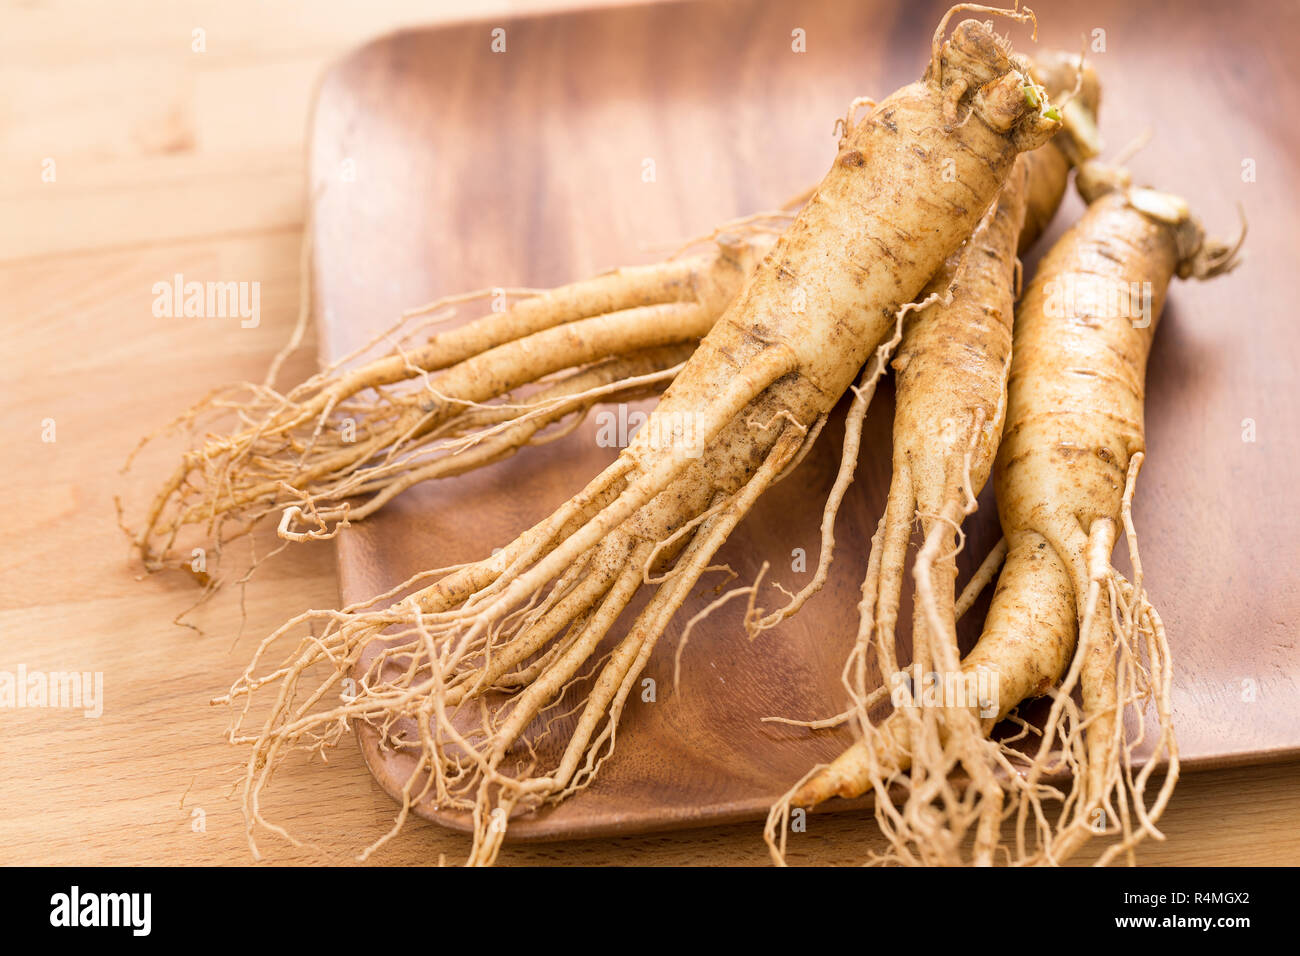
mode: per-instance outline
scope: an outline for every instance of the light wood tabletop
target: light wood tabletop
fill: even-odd
[[[304,545],[266,561],[245,588],[228,587],[176,624],[200,593],[179,576],[140,577],[117,521],[114,498],[130,482],[150,481],[166,459],[149,453],[126,478],[119,469],[142,437],[215,387],[233,380],[259,381],[294,327],[299,305],[307,117],[316,81],[331,62],[364,41],[402,25],[558,10],[574,5],[554,0],[409,0],[381,3],[127,0],[110,6],[82,0],[51,4],[5,0],[0,8],[0,304],[10,341],[0,362],[5,459],[15,484],[0,531],[0,674],[75,672],[102,675],[102,698],[82,707],[0,706],[0,864],[247,864],[252,861],[237,793],[243,753],[224,741],[228,712],[207,702],[239,675],[257,638],[306,607],[333,607],[339,600],[333,548],[327,543]],[[1300,764],[1273,764],[1187,774],[1162,823],[1168,840],[1144,847],[1145,864],[1300,864]],[[295,759],[280,769],[264,810],[304,842],[300,847],[263,833],[258,844],[270,863],[347,862],[391,826],[396,807],[367,773],[357,748],[346,741],[328,761]],[[683,832],[583,842],[506,846],[503,864],[761,864],[768,860],[758,823]],[[254,329],[228,319],[160,318],[153,313],[154,286],[180,272],[260,282],[262,318]],[[874,827],[863,814],[822,814],[791,844],[794,861],[845,865],[863,861]],[[463,859],[468,839],[415,819],[370,859],[381,864],[426,864]],[[286,377],[305,376],[314,366],[315,344],[309,339],[285,367]]]

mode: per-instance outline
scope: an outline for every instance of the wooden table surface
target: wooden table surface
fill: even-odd
[[[371,36],[408,24],[563,8],[557,0],[357,3],[333,2],[35,2],[0,3],[0,307],[9,339],[0,362],[0,427],[13,486],[0,532],[0,670],[102,672],[103,714],[91,720],[72,708],[0,708],[0,864],[247,864],[250,858],[234,787],[242,754],[223,741],[227,713],[207,705],[242,669],[253,639],[305,607],[338,603],[332,547],[304,545],[265,564],[243,594],[230,587],[188,618],[200,631],[172,623],[197,595],[176,577],[138,578],[113,511],[121,464],[140,437],[215,386],[234,379],[259,379],[297,317],[303,200],[305,124],[314,83],[328,63]],[[1277,764],[1188,775],[1163,821],[1169,842],[1146,846],[1146,864],[1300,863],[1300,764]],[[263,836],[263,853],[274,863],[344,862],[388,827],[395,807],[370,779],[354,746],[332,754],[328,772],[297,760],[280,771],[267,810],[313,846],[296,847]],[[758,826],[747,825],[604,841],[506,847],[502,863],[611,864],[763,863],[767,859]],[[262,322],[249,330],[232,320],[155,318],[153,285],[177,273],[258,281]],[[870,823],[855,815],[815,816],[791,849],[802,862],[853,863],[872,845]],[[415,820],[373,862],[423,864],[463,857],[466,838]],[[290,377],[310,371],[315,345],[310,340],[285,370]]]

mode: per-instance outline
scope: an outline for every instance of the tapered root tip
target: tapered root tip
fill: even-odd
[[[836,795],[838,787],[837,776],[831,773],[829,766],[807,781],[796,791],[791,799],[791,806],[807,808],[815,806]]]
[[[809,808],[817,805],[833,797],[853,798],[859,796],[870,787],[870,779],[866,756],[862,743],[856,743],[806,781],[796,790],[791,799],[791,806]]]

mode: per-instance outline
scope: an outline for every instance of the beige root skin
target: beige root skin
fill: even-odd
[[[189,449],[130,535],[148,570],[180,565],[178,537],[187,531],[206,547],[215,548],[250,529],[259,519],[287,508],[297,509],[283,525],[286,538],[328,536],[341,521],[361,519],[416,481],[453,475],[497,461],[535,438],[539,430],[565,419],[575,426],[594,403],[660,391],[674,369],[714,323],[773,242],[770,236],[739,231],[719,236],[710,252],[652,266],[623,269],[526,298],[507,309],[424,339],[427,324],[398,328],[283,395],[265,386],[242,386],[211,395],[179,420],[209,436]],[[489,292],[447,298],[418,311],[446,322],[463,305]],[[350,364],[385,341],[393,351],[357,368]],[[515,390],[540,385],[539,389],[512,403]]]
[[[895,362],[897,405],[894,432],[894,477],[863,587],[858,638],[845,675],[853,716],[865,736],[832,764],[810,773],[773,808],[766,832],[776,860],[784,856],[772,839],[791,804],[810,807],[832,796],[858,796],[878,782],[906,774],[910,795],[901,813],[894,811],[883,782],[877,820],[904,862],[953,862],[953,848],[973,832],[972,862],[988,865],[996,848],[1003,794],[989,757],[984,725],[972,710],[919,708],[899,680],[960,671],[957,641],[956,555],[961,547],[960,525],[990,474],[1002,429],[1011,346],[1011,322],[1019,272],[1017,251],[1031,245],[1051,219],[1064,192],[1072,156],[1085,154],[1076,144],[1062,145],[1059,137],[1019,158],[995,212],[932,283],[951,283],[955,294],[915,316]],[[1034,78],[1053,98],[1069,90],[1075,115],[1094,116],[1100,95],[1095,76],[1061,55],[1048,53],[1034,69]],[[916,599],[912,631],[913,659],[907,672],[897,666],[895,630],[914,516],[920,519],[924,541],[915,561]],[[874,694],[868,692],[864,662],[873,649],[886,683]],[[890,690],[895,710],[882,725],[873,724],[870,713],[882,690]],[[962,796],[951,788],[944,766],[961,766],[972,780]],[[952,809],[946,818],[928,808],[938,800]],[[926,760],[912,760],[914,750],[928,755]]]
[[[1177,778],[1178,766],[1169,705],[1169,656],[1162,626],[1143,589],[1130,501],[1144,453],[1143,390],[1146,360],[1172,276],[1208,278],[1233,268],[1236,250],[1207,240],[1183,200],[1147,190],[1092,185],[1107,172],[1091,164],[1081,170],[1080,187],[1094,201],[1077,227],[1050,253],[1025,300],[1025,322],[1018,324],[1009,426],[999,458],[998,494],[1004,529],[1014,552],[1021,539],[1037,533],[1054,558],[1056,585],[1034,605],[1039,614],[1078,622],[1078,646],[1063,649],[1074,658],[1061,680],[1036,759],[1025,778],[1029,787],[1047,770],[1047,742],[1057,739],[1063,752],[1074,750],[1073,788],[1064,801],[1057,834],[1042,838],[1036,861],[1060,863],[1093,836],[1100,816],[1112,841],[1101,858],[1107,863],[1148,835],[1159,836],[1154,824]],[[1137,742],[1126,739],[1121,715],[1130,711],[1140,727],[1148,703],[1156,709],[1159,733],[1144,771],[1134,779],[1130,759]],[[1099,302],[1132,303],[1127,291],[1135,286],[1152,290],[1144,314],[1131,319],[1109,313]],[[1130,585],[1110,564],[1111,547],[1120,532],[1127,538],[1136,579]],[[1144,800],[1145,783],[1154,766],[1167,762],[1164,785],[1149,809]],[[1046,655],[1028,655],[1038,669],[1060,673],[1062,649],[1048,646]],[[1048,309],[1049,296],[1068,287],[1076,292],[1074,309]],[[1065,698],[1077,685],[1082,705],[1073,721]],[[1018,818],[1018,840],[1025,841],[1023,816]]]
[[[1023,700],[1047,693],[1053,700],[1037,746],[1025,753],[990,742],[982,750],[986,765],[1002,782],[1006,798],[998,813],[1012,826],[1013,838],[1005,848],[983,846],[984,862],[1000,854],[1015,863],[1060,864],[1099,834],[1109,841],[1098,862],[1129,859],[1140,840],[1161,837],[1156,825],[1179,774],[1170,703],[1171,669],[1165,629],[1145,594],[1131,506],[1143,449],[1142,403],[1146,359],[1169,280],[1176,274],[1207,278],[1233,268],[1236,249],[1207,241],[1181,200],[1161,194],[1135,196],[1125,178],[1089,167],[1081,180],[1095,200],[1082,220],[1049,253],[1018,308],[1007,421],[996,469],[999,510],[1009,550],[981,639],[960,666],[964,673],[997,673],[999,719]],[[956,862],[973,819],[969,803],[951,803],[956,794],[944,793],[943,831],[958,838],[934,842],[933,817],[923,810],[937,795],[915,787],[917,721],[894,714],[829,767],[816,772],[789,798],[796,804],[874,789],[878,804],[888,804],[889,786],[906,782],[901,769],[912,766],[912,789],[902,811],[877,808],[895,861]],[[1127,301],[1131,283],[1150,283],[1149,323],[1107,313],[1098,303]],[[923,757],[935,767],[958,760],[969,769],[970,735],[949,732],[934,738],[940,749]],[[1136,574],[1130,584],[1110,564],[1111,549],[1123,533]],[[1162,764],[1165,778],[1149,801],[1148,782]],[[1150,748],[1143,769],[1134,772],[1134,755],[1143,744]],[[1073,303],[1052,298],[1068,287],[1077,293]],[[1147,728],[1147,707],[1156,710],[1155,734]],[[981,851],[979,833],[974,838],[977,862]],[[1138,732],[1126,732],[1124,714]]]
[[[862,661],[874,645],[883,672],[894,687],[901,674],[894,654],[895,628],[913,516],[919,513],[925,538],[917,560],[917,613],[913,628],[913,672],[957,671],[955,539],[960,522],[974,506],[974,496],[988,478],[1000,434],[1010,353],[1017,243],[1025,216],[1029,169],[1022,156],[1004,188],[996,208],[932,284],[949,283],[952,291],[947,300],[915,314],[894,364],[898,374],[894,437],[895,472],[879,535],[873,544],[863,598],[855,660]],[[842,775],[842,765],[888,767],[883,776],[898,774],[910,765],[889,755],[911,753],[914,741],[961,735],[976,751],[984,746],[980,724],[968,711],[935,714],[898,706],[890,720],[834,764],[810,775],[775,811],[768,828],[769,841],[790,803],[808,807],[855,785]],[[979,857],[985,856],[1002,795],[984,760],[968,759],[978,775],[977,786],[986,796],[981,809]],[[878,820],[888,834],[925,824],[925,848],[946,844],[944,835],[920,821],[891,816],[883,807]],[[866,672],[855,668],[849,685],[859,724],[870,727]],[[945,774],[928,774],[920,763],[911,785],[921,791],[953,796]]]
[[[955,654],[957,606],[954,596],[957,528],[989,476],[1001,433],[1011,346],[1011,322],[1018,265],[1015,253],[1033,242],[1053,216],[1066,186],[1070,162],[1056,137],[1038,149],[1022,154],[1001,196],[995,214],[931,282],[930,289],[950,287],[949,299],[913,315],[895,363],[897,404],[894,432],[895,472],[878,545],[873,543],[873,571],[864,585],[861,627],[853,658],[860,662],[873,642],[883,650],[884,674],[894,674],[894,632],[914,514],[921,518],[925,541],[917,563],[919,608],[926,616],[919,649],[924,656],[927,630]],[[1068,56],[1048,53],[1035,75],[1053,97],[1079,84],[1085,108],[1094,112],[1100,97],[1094,74],[1071,67]],[[840,767],[833,765],[820,778],[814,774],[797,794],[801,805],[812,805],[841,791]],[[861,722],[868,718],[860,703],[868,696],[863,672],[849,689]]]
[[[597,402],[625,402],[651,396],[668,384],[694,350],[693,344],[647,349],[607,360],[573,373],[534,393],[524,405],[488,405],[465,414],[466,436],[456,439],[444,438],[442,453],[427,461],[412,461],[406,453],[344,481],[331,492],[331,500],[354,496],[366,499],[355,507],[349,500],[332,509],[311,495],[304,496],[304,504],[287,506],[281,515],[280,537],[293,540],[330,537],[349,522],[364,520],[408,488],[425,481],[456,476],[501,461],[524,448],[568,434]],[[538,436],[547,427],[568,419],[565,428]]]
[[[1030,65],[1031,76],[1055,99],[1063,99],[1064,129],[1042,148],[1025,154],[1024,160],[1029,167],[1029,190],[1024,226],[1021,233],[1018,252],[1023,255],[1045,231],[1063,200],[1070,169],[1096,156],[1101,147],[1096,125],[1101,93],[1098,77],[1088,64],[1080,62],[1080,57],[1059,51],[1043,51],[1034,56]]]
[[[831,171],[663,395],[656,410],[616,462],[559,510],[487,561],[449,572],[388,609],[363,608],[322,616],[325,633],[303,639],[277,666],[271,649],[301,633],[301,620],[272,636],[227,699],[241,708],[271,698],[266,713],[244,710],[253,731],[235,730],[233,740],[251,745],[244,792],[251,840],[258,825],[283,834],[260,813],[260,795],[277,763],[294,748],[331,746],[354,720],[367,721],[388,745],[405,747],[418,763],[402,809],[424,799],[474,815],[473,863],[490,863],[503,837],[496,825],[587,786],[614,748],[620,715],[658,639],[717,551],[760,494],[798,461],[833,406],[877,347],[890,341],[928,279],[976,226],[1001,189],[1020,150],[1037,147],[1057,128],[1019,96],[1024,81],[986,26],[967,20],[944,46],[944,69],[890,96],[848,131]],[[648,603],[630,624],[621,615],[634,593],[652,580]],[[551,716],[576,709],[577,723],[545,737]],[[329,700],[348,675],[357,681],[357,694],[339,705]],[[320,664],[328,676],[305,679]],[[379,663],[360,664],[367,649]]]

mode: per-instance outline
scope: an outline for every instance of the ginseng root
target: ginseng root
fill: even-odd
[[[959,666],[967,684],[997,689],[980,715],[984,734],[1023,701],[1048,694],[1052,702],[1037,745],[1022,751],[1002,741],[977,750],[953,713],[973,714],[971,706],[898,708],[881,722],[865,721],[860,742],[797,786],[787,804],[806,806],[827,798],[875,791],[877,819],[891,846],[884,859],[897,862],[959,862],[968,847],[975,862],[992,862],[999,854],[1016,863],[1060,864],[1097,834],[1110,839],[1098,862],[1109,863],[1148,836],[1162,838],[1155,825],[1178,777],[1178,755],[1172,727],[1170,653],[1163,626],[1145,591],[1130,505],[1144,454],[1143,383],[1150,346],[1171,277],[1210,278],[1235,266],[1237,249],[1207,240],[1183,199],[1130,185],[1125,174],[1089,163],[1080,169],[1079,189],[1091,203],[1086,214],[1047,255],[1017,309],[1006,423],[995,466],[995,489],[1008,551],[981,637]],[[1129,582],[1111,565],[1110,554],[1121,532],[1127,540],[1135,578]],[[1147,782],[1162,763],[1166,774],[1155,797],[1147,798]],[[949,775],[960,764],[974,785],[961,792]],[[889,788],[897,783],[905,790],[901,808],[889,801]],[[956,664],[948,647],[934,660],[941,669]],[[1014,821],[1009,845],[999,835],[1005,820]],[[774,833],[780,814],[769,821],[769,840],[781,850]],[[1134,755],[1144,746],[1145,767],[1136,770]],[[1155,732],[1148,729],[1147,709],[1155,710]]]
[[[961,734],[977,752],[984,745],[977,715],[963,710],[923,716],[918,707],[900,707],[924,674],[958,670],[956,577],[961,525],[991,473],[1003,425],[1012,341],[1012,320],[1019,270],[1017,250],[1031,244],[1052,217],[1063,194],[1073,158],[1091,154],[1100,89],[1091,70],[1062,55],[1050,53],[1035,60],[1035,76],[1042,72],[1041,62],[1060,66],[1049,70],[1047,93],[1054,98],[1078,89],[1084,94],[1064,103],[1074,122],[1044,146],[1020,156],[992,213],[930,283],[929,290],[952,289],[950,297],[910,316],[894,365],[896,372],[893,478],[880,528],[872,544],[856,643],[842,675],[852,706],[842,717],[868,723],[870,710],[884,695],[869,692],[866,660],[873,648],[887,688],[913,740],[924,738],[922,723],[961,725],[945,728],[946,735]],[[909,544],[917,518],[924,538],[914,566],[916,589],[910,667],[900,665],[895,633]],[[976,786],[990,798],[979,805],[989,827],[996,816],[998,788],[983,759],[973,759]],[[772,812],[780,817],[787,809],[779,806]]]
[[[1038,147],[1060,127],[1046,98],[1030,103],[1025,76],[990,26],[967,19],[944,41],[947,16],[936,32],[925,78],[894,93],[845,132],[839,153],[821,184],[668,388],[658,406],[617,460],[561,508],[487,560],[408,582],[409,587],[431,580],[390,607],[369,606],[305,616],[268,638],[226,700],[244,704],[262,687],[279,688],[258,730],[246,734],[238,717],[231,739],[252,745],[245,784],[248,828],[264,823],[258,797],[278,762],[294,747],[333,744],[353,719],[369,722],[389,746],[409,748],[416,761],[398,822],[418,800],[473,815],[473,863],[491,862],[503,837],[505,819],[559,800],[588,785],[614,747],[619,720],[631,689],[671,618],[754,500],[798,463],[835,403],[867,365],[858,393],[863,411],[877,377],[928,280],[973,231],[995,202],[1020,152]],[[281,664],[261,672],[270,649],[314,619],[325,623],[323,634],[303,637]],[[649,600],[630,623],[621,614],[645,584]],[[308,692],[299,685],[318,664],[328,674]],[[551,718],[572,712],[577,719],[558,734]],[[342,704],[331,700],[344,685],[352,688]],[[997,11],[1027,21],[1028,13]],[[858,449],[846,441],[850,464]]]
[[[202,421],[210,435],[184,453],[180,464],[155,497],[132,538],[148,570],[180,565],[178,536],[187,531],[214,552],[270,514],[280,513],[280,535],[292,539],[328,537],[346,521],[362,519],[416,482],[456,475],[498,461],[526,445],[554,437],[558,422],[575,427],[595,403],[639,398],[662,390],[735,295],[774,240],[758,230],[719,235],[710,252],[654,265],[619,269],[595,278],[535,294],[459,327],[427,336],[427,322],[389,331],[380,341],[333,364],[283,395],[266,386],[240,385],[211,395],[177,420],[197,428]],[[445,298],[417,312],[443,323],[468,302],[494,294],[490,291]],[[382,342],[390,345],[389,353],[358,366],[354,363]],[[213,436],[211,430],[233,420],[236,428]]]

